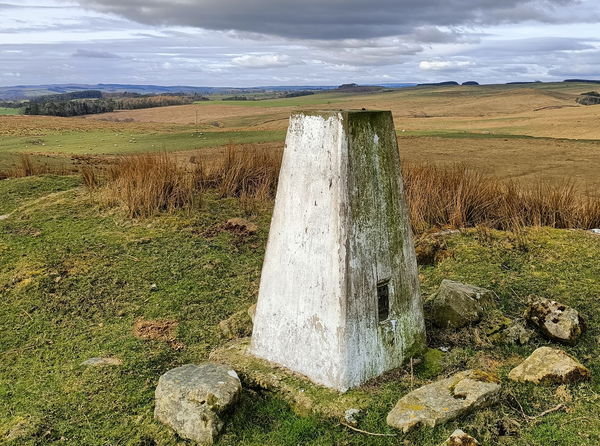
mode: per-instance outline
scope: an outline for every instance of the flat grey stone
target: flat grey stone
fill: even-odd
[[[486,289],[445,279],[442,282],[436,294],[429,299],[428,304],[431,309],[431,317],[434,324],[441,328],[460,328],[464,326],[478,322],[481,320],[486,310],[493,306],[493,296],[492,292]]]
[[[156,403],[154,415],[156,419],[174,429],[180,437],[192,440],[202,444],[214,444],[224,424],[223,417],[227,411],[238,399],[241,393],[241,384],[236,372],[229,367],[213,363],[205,363],[200,365],[188,364],[169,371],[160,377],[155,393]]]
[[[534,334],[533,331],[524,326],[523,323],[515,322],[506,329],[502,334],[503,339],[505,343],[509,344],[513,344],[524,345],[528,343],[531,339]]]
[[[522,382],[545,383],[567,383],[587,379],[591,376],[590,370],[585,367],[568,354],[561,350],[548,347],[540,347],[533,352],[527,359],[509,372],[508,378],[514,381]]]
[[[108,357],[104,358],[100,357],[95,357],[87,360],[81,363],[82,366],[92,366],[96,367],[109,366],[119,366],[123,363],[121,359],[117,358]]]
[[[469,413],[475,409],[487,406],[494,403],[498,397],[501,386],[496,376],[477,370],[467,370],[456,374],[449,378],[443,379],[416,389],[401,398],[387,416],[388,425],[406,432],[423,425],[434,427]]]
[[[524,315],[528,322],[532,325],[548,338],[574,345],[585,330],[585,323],[583,319],[576,310],[568,306],[552,300],[544,298],[536,298],[529,303]]]

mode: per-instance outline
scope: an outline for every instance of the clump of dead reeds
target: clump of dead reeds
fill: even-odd
[[[100,183],[97,173],[97,169],[92,166],[88,165],[84,165],[80,168],[80,172],[84,187],[91,191],[99,187]]]
[[[206,185],[215,187],[223,197],[251,197],[257,199],[267,199],[275,196],[281,161],[281,152],[257,148],[253,146],[235,146],[229,145],[226,150],[225,154],[221,161],[217,161],[207,173],[206,178]]]
[[[196,186],[194,175],[187,169],[177,164],[175,160],[167,154],[163,153],[158,155],[150,154],[140,154],[124,156],[116,160],[114,164],[108,168],[105,195],[109,201],[124,204],[131,217],[146,217],[161,211],[171,211],[178,208],[191,208],[201,200],[201,195]]]
[[[406,164],[403,168],[404,185],[414,233],[422,233],[435,228],[456,228],[481,226],[504,230],[515,230],[525,226],[543,226],[586,229],[600,227],[600,197],[581,193],[573,182],[525,182],[507,181],[486,175],[463,164],[442,167],[430,164]],[[108,171],[107,191],[111,199],[125,204],[131,216],[148,216],[159,211],[190,207],[200,201],[204,191],[215,191],[222,197],[239,197],[243,207],[252,210],[256,201],[268,201],[274,197],[281,163],[281,151],[250,145],[230,146],[222,154],[206,159],[199,155],[182,162],[167,154],[154,155],[150,154],[123,156]]]
[[[528,183],[506,181],[485,175],[463,164],[445,167],[426,164],[416,165],[408,164],[403,169],[404,181],[413,227],[417,234],[433,228],[452,227],[456,228],[482,226],[504,230],[514,230],[524,226],[546,226],[565,229],[572,228],[588,229],[600,226],[600,198],[580,193],[572,181],[554,182],[540,180]]]
[[[8,168],[4,170],[0,171],[0,178],[19,178],[45,174],[64,175],[69,174],[68,170],[63,163],[53,163],[51,164],[40,162],[40,159],[36,160],[29,154],[20,154],[14,166]]]

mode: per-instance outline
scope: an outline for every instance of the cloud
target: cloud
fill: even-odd
[[[247,54],[232,58],[232,64],[240,67],[249,68],[259,68],[257,69],[269,68],[286,67],[302,63],[302,61],[293,60],[293,59],[286,55],[270,54],[257,55]]]
[[[72,56],[74,57],[81,58],[104,59],[117,59],[122,58],[118,55],[113,53],[102,51],[91,50],[81,49],[77,49]]]
[[[369,38],[419,33],[419,29],[435,26],[449,27],[490,25],[502,23],[518,23],[530,20],[557,23],[565,20],[564,15],[558,12],[556,8],[579,4],[580,0],[357,0],[203,0],[93,0],[78,0],[82,6],[119,15],[141,23],[188,26],[217,30],[233,30],[303,39],[320,39]]]
[[[430,61],[421,61],[419,64],[419,69],[426,71],[444,71],[448,72],[453,71],[460,71],[466,68],[474,67],[475,63],[471,61],[459,60],[434,60]]]

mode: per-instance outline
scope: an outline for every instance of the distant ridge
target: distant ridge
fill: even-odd
[[[68,83],[62,84],[20,85],[14,86],[0,87],[0,100],[22,100],[47,95],[69,93],[90,90],[97,90],[107,93],[124,92],[144,94],[168,94],[181,93],[205,95],[216,94],[225,94],[232,95],[248,93],[287,91],[312,91],[333,90],[338,86],[311,86],[307,85],[289,86],[269,86],[247,87],[240,88],[236,87],[172,86],[125,84],[86,84]],[[403,83],[383,83],[381,84],[360,84],[362,85],[392,88],[409,87],[417,84]]]
[[[600,84],[600,80],[595,80],[577,79],[568,79],[563,81],[569,83],[569,82],[576,83],[587,83]]]
[[[458,82],[454,81],[444,81],[446,82],[432,83],[425,83],[417,84],[417,86],[458,86],[459,84]]]

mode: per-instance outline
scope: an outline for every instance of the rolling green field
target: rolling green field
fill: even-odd
[[[22,113],[21,109],[15,108],[0,107],[0,115],[19,115]]]
[[[190,129],[185,131],[159,133],[151,132],[118,132],[102,130],[83,132],[68,132],[39,137],[3,137],[0,141],[0,153],[7,153],[42,152],[87,155],[118,154],[130,153],[193,150],[207,147],[222,146],[231,143],[239,144],[283,141],[286,132],[277,130],[269,131],[226,131],[198,132]]]
[[[188,445],[153,419],[153,394],[159,375],[176,366],[204,361],[212,349],[227,342],[216,324],[255,301],[272,205],[259,205],[249,217],[237,199],[222,199],[208,193],[201,208],[132,221],[120,208],[106,206],[98,192],[90,193],[80,187],[78,177],[43,176],[0,181],[0,214],[10,214],[0,221],[0,352],[0,442],[9,445],[83,444]],[[600,390],[600,359],[597,354],[600,318],[597,300],[600,293],[600,237],[580,231],[565,231],[537,228],[518,235],[495,231],[467,230],[448,239],[446,253],[437,264],[420,267],[423,295],[429,296],[445,277],[493,289],[498,307],[508,317],[519,318],[529,294],[551,297],[581,310],[590,328],[575,347],[563,347],[593,370],[592,382],[561,387],[510,383],[506,378],[508,371],[536,348],[550,343],[540,338],[525,347],[493,344],[485,338],[486,321],[477,335],[470,328],[449,339],[429,326],[430,347],[449,346],[449,353],[437,353],[415,369],[414,387],[462,369],[476,367],[500,374],[504,388],[500,404],[446,425],[403,435],[385,425],[385,416],[398,398],[409,390],[411,379],[407,369],[391,374],[372,389],[378,401],[367,410],[358,427],[364,430],[397,435],[393,437],[374,437],[350,431],[333,420],[299,416],[275,396],[246,390],[219,444],[226,445],[405,445],[436,446],[458,427],[477,437],[482,444],[578,446],[600,442],[599,394]],[[177,321],[176,343],[137,338],[132,328],[139,319]],[[246,216],[260,227],[257,235],[245,236],[210,229],[233,217]],[[83,367],[80,362],[99,355],[122,358],[123,366],[103,368]],[[532,421],[523,417],[519,404],[526,415],[534,416],[562,402],[568,408]]]

